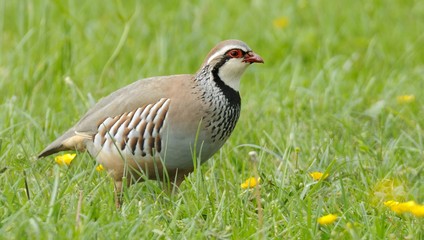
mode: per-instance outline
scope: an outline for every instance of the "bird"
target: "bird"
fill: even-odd
[[[152,77],[139,80],[117,90],[94,104],[78,122],[39,153],[38,159],[63,151],[86,151],[102,165],[114,180],[115,203],[118,208],[122,203],[121,197],[123,184],[129,185],[149,179],[171,182],[174,187],[178,187],[189,173],[194,171],[196,161],[203,163],[221,148],[233,131],[239,118],[241,106],[241,98],[239,92],[241,78],[248,66],[254,63],[264,63],[262,57],[252,51],[247,44],[239,40],[231,39],[220,42],[210,50],[200,68],[195,74],[186,74]]]

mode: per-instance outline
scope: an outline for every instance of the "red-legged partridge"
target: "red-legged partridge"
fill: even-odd
[[[262,58],[251,50],[244,42],[237,40],[228,40],[221,42],[212,49],[195,75],[179,75],[155,77],[139,80],[112,93],[98,102],[83,116],[79,122],[54,141],[40,153],[38,157],[44,157],[60,151],[69,150],[87,151],[101,164],[107,169],[115,181],[115,192],[119,194],[122,189],[122,177],[127,177],[129,184],[148,178],[161,180],[168,179],[177,186],[183,181],[185,176],[193,171],[193,157],[195,152],[198,159],[203,163],[219,150],[232,133],[240,114],[240,104],[239,85],[241,76],[248,66],[253,63],[263,63]]]

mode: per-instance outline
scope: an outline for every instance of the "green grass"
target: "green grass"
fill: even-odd
[[[424,239],[424,220],[411,214],[396,214],[382,204],[387,200],[424,202],[424,96],[424,2],[418,0],[360,1],[219,1],[94,1],[0,0],[0,169],[4,170],[0,175],[0,239],[53,239],[58,237],[82,239],[226,239]],[[69,168],[57,166],[52,157],[36,161],[34,156],[51,141],[76,122],[97,99],[142,77],[195,72],[212,46],[222,39],[240,38],[265,59],[265,64],[252,66],[243,77],[241,86],[242,108],[241,118],[232,136],[219,153],[187,178],[178,194],[170,196],[162,191],[158,183],[151,181],[135,185],[125,190],[125,204],[121,211],[115,210],[112,190],[114,182],[103,173],[95,171],[96,162],[87,154],[79,154]],[[255,172],[247,154],[253,150],[258,152],[258,172],[262,179],[259,191],[241,189],[240,184]],[[339,215],[336,222],[327,226],[319,226],[316,218],[330,213]],[[313,171],[329,172],[326,181],[314,182],[308,174]],[[415,102],[402,104],[396,102],[396,96],[415,95]],[[288,26],[277,28],[272,21],[281,17],[288,18]],[[261,202],[262,217],[258,208],[258,196]]]

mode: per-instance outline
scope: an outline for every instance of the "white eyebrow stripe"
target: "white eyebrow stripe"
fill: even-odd
[[[207,61],[207,64],[209,64],[212,60],[213,59],[220,55],[222,55],[224,54],[231,49],[240,49],[246,52],[250,51],[250,50],[243,47],[244,46],[236,45],[228,45],[218,51],[212,55],[211,55]]]

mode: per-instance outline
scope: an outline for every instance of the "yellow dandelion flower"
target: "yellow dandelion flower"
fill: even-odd
[[[418,217],[424,217],[424,205],[420,205],[416,204],[418,205],[413,206],[410,208],[410,212],[414,215]]]
[[[399,202],[391,200],[384,202],[384,205],[391,208],[391,207],[399,204]]]
[[[389,200],[391,201],[388,201],[384,202],[384,205],[388,207],[393,211],[396,213],[400,214],[406,212],[408,212],[409,207],[413,205],[414,203],[412,201],[403,203],[395,201]]]
[[[397,102],[400,104],[406,104],[411,103],[415,101],[415,96],[413,95],[399,95],[401,96],[397,96]]]
[[[104,168],[102,164],[99,164],[96,168],[97,171],[100,172],[104,170]]]
[[[405,212],[410,212],[410,210],[414,207],[418,205],[413,201],[408,201],[406,202],[400,203],[396,206],[396,210],[402,213]]]
[[[260,178],[259,178],[252,177],[248,178],[245,182],[240,185],[242,189],[253,188],[257,185],[259,184],[260,180]]]
[[[335,222],[337,218],[337,215],[333,214],[329,214],[324,216],[323,216],[319,218],[317,219],[319,220],[317,220],[320,225],[327,225],[331,224]]]
[[[388,207],[393,211],[396,213],[400,214],[401,213],[403,212],[399,209],[399,205],[400,203],[396,201],[391,200],[389,201],[384,202],[384,205]]]
[[[398,214],[409,212],[418,217],[424,217],[424,205],[417,204],[415,201],[400,202],[389,200],[391,201],[388,201],[384,202],[384,205],[388,207],[393,211]]]
[[[276,18],[273,22],[274,27],[279,28],[277,29],[282,29],[287,27],[289,24],[289,19],[286,17],[278,17],[280,18]]]
[[[55,162],[60,165],[65,165],[69,166],[74,158],[75,158],[76,154],[65,154],[61,155],[55,157]]]
[[[308,174],[314,179],[312,180],[318,181],[322,179],[323,180],[325,180],[329,175],[330,174],[325,174],[321,172],[312,172]]]

